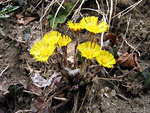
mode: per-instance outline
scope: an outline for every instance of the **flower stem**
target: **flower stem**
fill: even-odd
[[[89,67],[90,60],[88,59],[86,59],[86,63],[87,65],[85,71],[85,73],[83,79],[86,79],[87,75],[88,75]]]
[[[103,67],[101,66],[97,66],[96,70],[95,68],[95,73],[90,77],[90,81],[92,81],[95,76],[96,78],[96,76],[101,68]]]
[[[63,46],[65,47],[62,47],[62,50],[64,54],[63,56],[64,62],[64,66],[68,67],[67,56],[67,46]]]
[[[94,34],[90,32],[90,41],[92,42],[94,38]]]
[[[75,44],[74,54],[75,52],[74,59],[74,67],[77,68],[78,68],[78,52],[77,48],[79,43],[79,32],[74,32],[75,36],[76,46]]]

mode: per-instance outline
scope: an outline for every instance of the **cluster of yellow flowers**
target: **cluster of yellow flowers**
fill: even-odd
[[[45,34],[45,35],[42,40],[39,41],[34,44],[30,51],[30,55],[31,53],[37,61],[40,61],[47,62],[49,57],[53,54],[54,54],[54,51],[58,44],[59,47],[66,46],[71,42],[71,38],[64,35],[62,38],[61,33],[60,33],[56,31],[52,31],[49,33]],[[77,49],[81,52],[81,56],[86,58],[87,59],[91,60],[95,58],[99,64],[100,65],[111,69],[116,62],[113,55],[107,51],[101,49],[101,47],[97,44],[91,41],[87,41],[89,42],[85,42],[79,45],[78,45]],[[68,21],[67,24],[70,29],[75,32],[78,32],[82,30],[83,29],[85,29],[91,33],[95,34],[100,33],[107,31],[108,27],[109,27],[107,23],[103,21],[99,23],[98,22],[98,17],[92,16],[90,17],[86,17],[82,19],[81,20],[79,23],[73,23],[72,21]]]
[[[43,39],[39,41],[36,42],[33,46],[30,51],[30,54],[34,56],[34,60],[35,59],[38,61],[48,62],[48,58],[53,54],[54,54],[54,50],[56,49],[57,45],[60,47],[67,46],[67,43],[68,45],[71,41],[71,38],[67,36],[63,35],[63,37],[60,35],[62,34],[57,31],[52,31],[44,35]]]

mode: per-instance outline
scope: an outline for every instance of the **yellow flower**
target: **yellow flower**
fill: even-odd
[[[47,45],[51,44],[49,45],[53,44],[51,45],[56,44],[57,44],[59,40],[61,37],[61,33],[60,33],[57,31],[52,31],[50,32],[45,34],[43,38],[44,45],[45,43],[46,45],[49,44]]]
[[[91,60],[95,57],[97,56],[97,52],[100,50],[100,46],[97,44],[93,42],[86,42],[81,44],[76,48],[81,52],[81,56],[85,57],[86,58]]]
[[[113,66],[116,62],[113,55],[107,51],[103,50],[100,50],[98,54],[97,55],[96,60],[98,61],[99,65],[101,65],[108,68],[113,68]]]
[[[56,47],[55,45],[45,45],[43,41],[41,40],[35,43],[34,44],[32,48],[30,50],[30,54],[34,56],[34,59],[36,59],[36,61],[40,61],[47,62],[49,57],[53,54],[54,54],[54,51]]]
[[[90,32],[95,34],[100,33],[107,31],[108,27],[109,27],[107,23],[103,21],[99,23],[98,22],[98,17],[92,16],[90,17],[86,17],[82,19],[81,19],[80,23],[81,23],[83,27],[84,25],[84,28]]]
[[[60,47],[65,46],[66,46],[71,42],[71,38],[67,36],[63,35],[64,36],[60,38],[58,42],[58,44]]]
[[[77,31],[81,31],[83,28],[80,23],[73,23],[71,20],[67,22],[67,23],[68,26],[71,30],[76,32]]]

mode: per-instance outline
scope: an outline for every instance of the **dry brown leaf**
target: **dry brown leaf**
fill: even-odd
[[[104,41],[110,40],[111,44],[111,46],[117,45],[118,47],[118,36],[116,34],[112,33],[106,33],[105,38],[104,36]]]
[[[28,24],[37,18],[35,17],[23,17],[25,18],[18,19],[17,22],[19,24],[27,25]]]
[[[132,53],[128,54],[127,52],[121,56],[117,59],[117,63],[120,64],[121,67],[129,68],[133,68],[138,67],[137,70],[137,71],[142,72],[142,70],[138,62],[138,60],[136,54],[137,53]]]
[[[24,15],[20,14],[16,14],[17,19],[20,19],[24,17]]]

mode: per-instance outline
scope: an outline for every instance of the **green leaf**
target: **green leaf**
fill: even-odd
[[[53,17],[50,21],[50,24],[51,28],[56,29],[58,24],[57,19],[57,17],[54,23],[54,27],[53,25],[53,21],[54,19]]]
[[[110,54],[111,52],[114,57],[117,56],[118,48],[118,47],[116,46],[109,50]]]
[[[19,8],[19,6],[14,6],[10,5],[10,6],[3,8],[1,12],[0,10],[0,14],[6,14],[15,10]]]
[[[57,22],[60,23],[64,23],[66,20],[66,16],[64,15],[59,15],[61,16],[57,17]]]
[[[15,6],[9,5],[11,6],[8,6],[4,8],[0,11],[0,18],[6,18],[10,17],[10,15],[6,14],[13,11],[19,8],[19,6]]]
[[[62,10],[64,14],[68,14],[72,9],[74,5],[73,3],[65,3],[64,5],[65,9],[62,9]]]
[[[5,15],[0,15],[0,18],[9,18],[11,16],[7,14],[3,14]]]
[[[150,67],[146,68],[142,73],[142,75],[143,75],[145,79],[144,86],[145,89],[150,89]]]
[[[26,41],[28,41],[30,36],[31,32],[29,27],[28,27],[23,31],[23,35],[22,38]]]
[[[50,14],[45,18],[50,19],[55,16],[52,15]]]
[[[10,85],[8,89],[8,91],[9,91],[11,96],[12,96],[16,95],[21,94],[24,88],[22,84],[17,84],[15,85]]]

